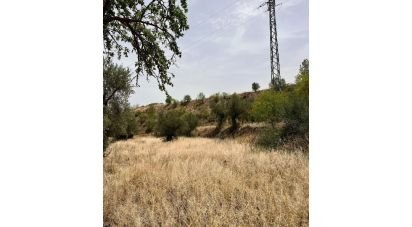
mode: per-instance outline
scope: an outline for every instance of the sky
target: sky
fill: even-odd
[[[258,8],[265,0],[188,0],[189,6],[188,19],[190,28],[178,42],[182,52],[182,57],[177,60],[176,65],[171,67],[169,71],[177,76],[171,80],[174,86],[166,88],[170,95],[180,101],[187,94],[194,98],[202,91],[207,97],[218,92],[235,93],[251,91],[251,84],[256,81],[263,88],[267,88],[270,81],[270,53],[269,30],[269,15],[265,8]],[[293,82],[298,72],[299,65],[305,58],[309,58],[308,25],[308,0],[278,0],[277,4],[282,3],[276,8],[277,17],[278,39],[281,76],[288,82]],[[134,93],[129,99],[131,105],[146,105],[152,103],[163,103],[166,95],[158,89],[157,81],[153,78],[148,81],[141,79]],[[130,58],[121,60],[121,64],[132,68],[134,59]]]

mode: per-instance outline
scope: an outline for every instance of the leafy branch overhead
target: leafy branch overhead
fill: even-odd
[[[167,85],[173,86],[171,79],[174,75],[168,73],[168,70],[175,61],[177,57],[181,57],[181,52],[177,44],[177,39],[183,36],[183,32],[189,28],[186,15],[188,11],[187,0],[152,0],[148,1],[140,0],[103,0],[103,27],[104,49],[105,55],[109,58],[116,56],[120,59],[122,56],[126,57],[132,53],[136,54],[137,58],[135,62],[136,78],[136,84],[139,77],[144,76],[148,79],[152,77],[156,79],[160,90],[165,91]]]

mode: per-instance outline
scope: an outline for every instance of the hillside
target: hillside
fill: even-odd
[[[177,109],[192,113],[198,116],[199,124],[193,132],[193,136],[208,137],[215,137],[219,138],[234,137],[249,141],[253,140],[260,129],[262,128],[263,124],[250,122],[242,122],[239,128],[236,132],[229,132],[229,121],[225,122],[221,131],[217,133],[215,132],[216,124],[215,116],[211,112],[210,104],[215,95],[211,95],[203,100],[192,100],[186,104],[181,101],[176,102],[175,104],[153,103],[148,105],[137,107],[135,110],[137,115],[140,120],[140,125],[138,134],[151,134],[152,130],[147,130],[147,128],[151,128],[151,123],[148,116],[153,115],[162,111]],[[250,104],[252,103],[256,96],[268,89],[255,92],[244,92],[238,94],[241,100],[244,100]],[[226,94],[228,99],[231,94],[224,93],[220,93],[220,95]]]
[[[210,102],[213,97],[213,95],[212,95],[208,97],[203,101],[194,99],[187,104],[183,106],[180,102],[178,106],[185,109],[186,110],[192,112],[197,112],[201,110],[204,110],[205,108],[210,111]],[[147,111],[150,107],[152,107],[157,111],[170,109],[174,109],[173,104],[166,105],[165,103],[153,103],[146,105],[137,107],[135,110],[138,112],[143,112]],[[263,90],[262,90],[255,92],[247,92],[239,93],[238,95],[243,99],[249,99],[249,100],[253,99],[259,94],[264,91],[269,90],[267,89]]]

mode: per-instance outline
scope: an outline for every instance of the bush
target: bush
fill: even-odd
[[[198,118],[195,114],[188,112],[189,113],[184,113],[182,116],[183,125],[182,126],[178,132],[179,135],[190,136],[191,136],[192,131],[198,126]]]
[[[211,117],[210,112],[210,110],[205,106],[201,106],[197,108],[196,116],[198,117],[199,121],[200,121],[204,123],[209,122]]]
[[[175,108],[179,105],[179,102],[177,100],[173,99],[172,98],[172,103],[171,107],[174,109]]]
[[[157,122],[156,131],[158,136],[165,137],[165,141],[170,141],[176,138],[181,135],[190,136],[192,131],[197,127],[198,121],[197,117],[194,114],[179,110],[171,110],[169,111],[164,111],[160,112],[158,118]]]
[[[183,104],[181,105],[187,105],[191,100],[191,99],[190,95],[185,95],[181,103]]]
[[[230,96],[230,99],[227,106],[227,113],[231,120],[231,131],[232,131],[236,130],[239,126],[239,118],[247,112],[247,106],[245,100],[242,100],[235,92],[234,94]]]
[[[205,96],[202,92],[200,92],[197,97],[197,100],[201,101],[201,103],[204,103],[206,97]]]
[[[158,118],[156,129],[157,135],[165,138],[166,141],[170,141],[178,137],[178,130],[182,128],[183,122],[180,116],[181,116],[180,112],[179,112],[175,110],[170,110],[172,111],[163,111],[159,113]]]
[[[302,63],[300,67],[300,72],[296,78],[296,85],[294,89],[290,94],[290,104],[287,111],[285,133],[288,136],[294,135],[303,136],[307,137],[309,132],[309,63],[306,58]]]
[[[282,121],[286,115],[288,102],[288,97],[285,93],[277,92],[271,90],[262,93],[257,97],[253,104],[252,109],[252,117],[258,121],[265,121],[271,124],[272,128],[275,129],[275,124]]]
[[[281,91],[270,91],[262,93],[258,96],[253,104],[252,111],[253,118],[259,121],[265,121],[270,123],[272,127],[262,132],[258,137],[256,143],[267,147],[274,148],[279,145],[282,141],[288,141],[291,139],[302,139],[308,141],[309,129],[309,62],[305,59],[300,67],[299,73],[296,78],[296,82],[294,86],[287,86]],[[276,123],[283,123],[281,127],[276,127]]]
[[[217,120],[216,132],[221,130],[220,129],[222,128],[223,124],[227,117],[227,100],[222,96],[218,93],[213,96],[209,105],[210,105],[211,113],[215,116],[216,122]]]
[[[274,149],[278,147],[282,142],[282,133],[278,130],[271,128],[266,128],[266,129],[259,133],[259,134],[256,139],[256,145],[265,148],[270,149]]]
[[[172,98],[172,97],[168,95],[169,96],[167,96],[165,101],[166,105],[170,105],[171,104],[173,99]]]
[[[121,140],[125,139],[132,138],[137,131],[137,120],[134,112],[126,105],[116,102],[112,102],[111,104],[104,109],[103,123],[104,131],[103,140],[105,149],[108,145],[109,137],[113,138],[115,140]]]
[[[145,133],[149,133],[153,132],[156,125],[157,118],[156,113],[156,111],[154,107],[152,106],[151,105],[145,113],[144,126],[145,124]]]

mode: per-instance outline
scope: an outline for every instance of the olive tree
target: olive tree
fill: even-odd
[[[142,0],[103,0],[103,30],[104,54],[109,58],[116,56],[120,59],[122,57],[127,57],[132,54],[136,56],[135,62],[136,84],[138,83],[138,79],[143,76],[147,78],[151,77],[156,79],[160,90],[166,91],[166,85],[173,86],[171,78],[175,76],[167,71],[177,58],[182,56],[176,40],[184,35],[184,31],[188,29],[187,15],[188,9],[187,0],[152,0],[148,1]]]
[[[255,83],[252,83],[252,89],[254,92],[258,92],[256,91],[259,90],[260,86],[257,82],[253,82]]]

